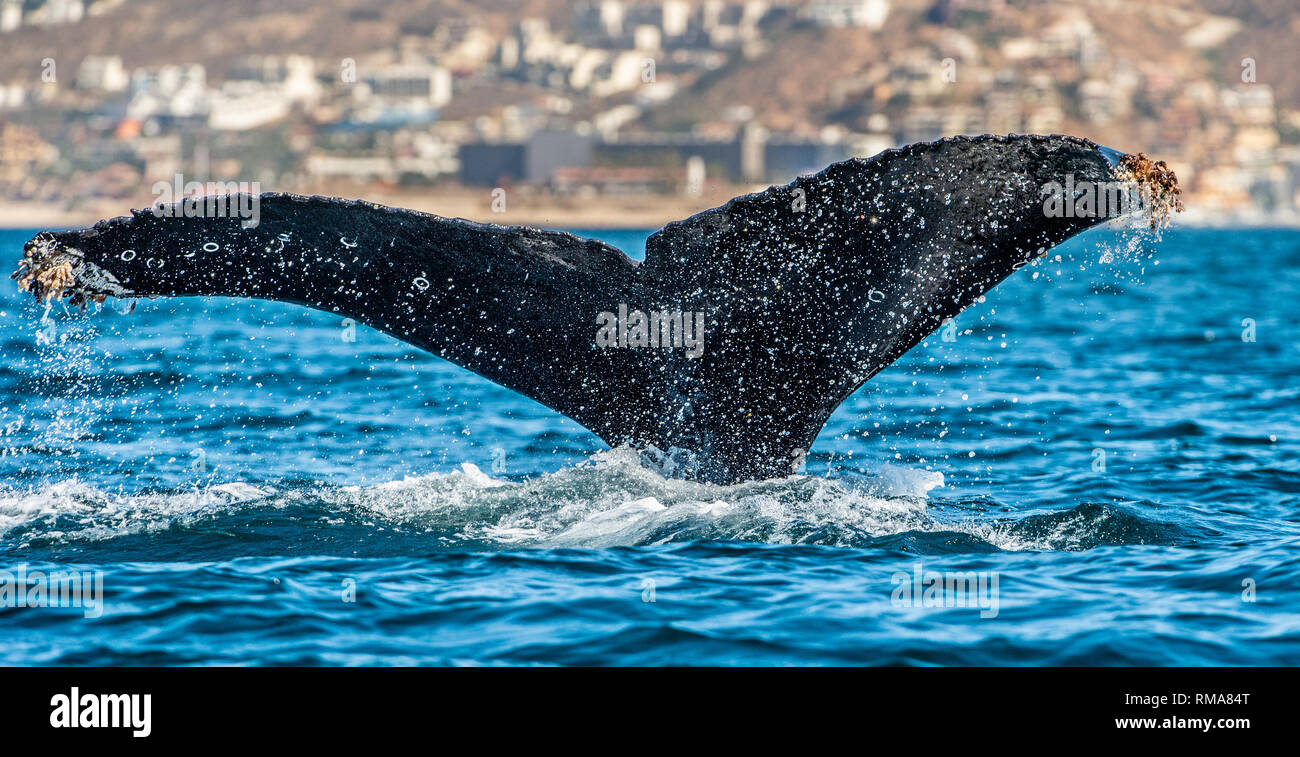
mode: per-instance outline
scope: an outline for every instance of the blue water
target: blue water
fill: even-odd
[[[104,590],[102,616],[74,607],[0,607],[0,664],[859,664],[1300,664],[1300,235],[1287,231],[1172,230],[1159,243],[1103,228],[1071,242],[1002,285],[852,396],[822,431],[801,477],[722,488],[665,478],[625,450],[610,451],[578,425],[462,369],[336,317],[285,305],[217,299],[141,301],[129,316],[111,301],[97,314],[42,308],[6,284],[0,302],[4,359],[0,373],[0,569],[101,571]],[[937,595],[978,606],[929,606],[900,594],[917,573],[974,573],[986,591]],[[639,258],[645,232],[598,232]],[[30,232],[2,231],[0,253],[13,264]]]

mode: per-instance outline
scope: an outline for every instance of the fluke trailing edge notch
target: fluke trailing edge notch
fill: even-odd
[[[1064,136],[982,136],[919,144],[829,166],[819,174],[753,194],[664,227],[649,238],[641,264],[605,243],[560,232],[480,224],[355,201],[273,194],[260,196],[260,224],[244,229],[238,217],[160,217],[149,209],[80,230],[42,233],[27,244],[16,278],[39,299],[69,296],[75,304],[112,297],[231,296],[286,301],[348,316],[456,363],[572,418],[611,444],[691,452],[693,477],[722,483],[792,474],[833,410],[862,384],[1013,271],[1105,217],[1049,217],[1043,210],[1042,188],[1071,176],[1077,181],[1135,180],[1149,191],[1153,224],[1178,207],[1177,181],[1164,165]],[[597,344],[597,316],[624,307],[629,311],[704,313],[705,348],[696,358],[679,349],[619,349]]]

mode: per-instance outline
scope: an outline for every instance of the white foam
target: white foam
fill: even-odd
[[[276,492],[272,489],[239,482],[230,482],[191,490],[160,494],[125,494],[106,492],[75,479],[71,479],[34,490],[0,489],[0,537],[21,526],[59,523],[61,535],[89,539],[101,539],[169,526],[173,522],[201,512],[267,498]],[[41,534],[48,537],[55,532],[46,530]]]
[[[0,490],[0,535],[25,525],[41,535],[70,539],[99,539],[159,528],[252,505],[291,508],[300,504],[332,508],[339,514],[332,524],[351,517],[382,527],[455,535],[456,539],[505,545],[588,547],[647,544],[687,538],[795,543],[812,539],[824,543],[848,543],[909,530],[952,530],[952,526],[936,522],[927,512],[925,494],[944,481],[941,473],[885,465],[877,478],[833,479],[806,476],[722,486],[669,478],[643,466],[637,453],[624,448],[602,452],[583,464],[523,482],[495,479],[468,462],[451,472],[420,475],[370,486],[317,486],[285,490],[236,482],[162,494],[114,494],[71,480],[30,491]]]

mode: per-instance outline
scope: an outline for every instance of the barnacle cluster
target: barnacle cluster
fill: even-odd
[[[11,276],[22,291],[30,291],[37,300],[47,302],[60,299],[70,292],[72,304],[84,307],[87,300],[103,303],[105,294],[87,292],[78,284],[76,272],[80,261],[78,255],[64,247],[49,232],[43,232],[25,245],[23,259],[19,261],[18,268]]]
[[[1147,202],[1150,214],[1151,230],[1168,226],[1172,214],[1183,211],[1184,207],[1181,198],[1181,192],[1176,175],[1164,161],[1153,161],[1143,153],[1125,154],[1120,160],[1117,172],[1121,179],[1134,182],[1139,186]]]

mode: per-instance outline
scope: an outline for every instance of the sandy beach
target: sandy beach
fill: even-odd
[[[558,197],[525,190],[507,190],[504,211],[494,211],[490,190],[466,192],[393,190],[371,187],[335,186],[314,189],[303,193],[365,200],[384,205],[411,209],[442,216],[505,225],[522,225],[573,229],[632,228],[654,229],[724,203],[736,195],[763,190],[765,186],[721,186],[709,189],[698,197],[650,195],[579,197]],[[129,214],[132,208],[149,207],[152,196],[144,195],[130,200],[98,198],[69,207],[65,202],[0,201],[0,228],[65,228],[91,225],[100,220]]]

